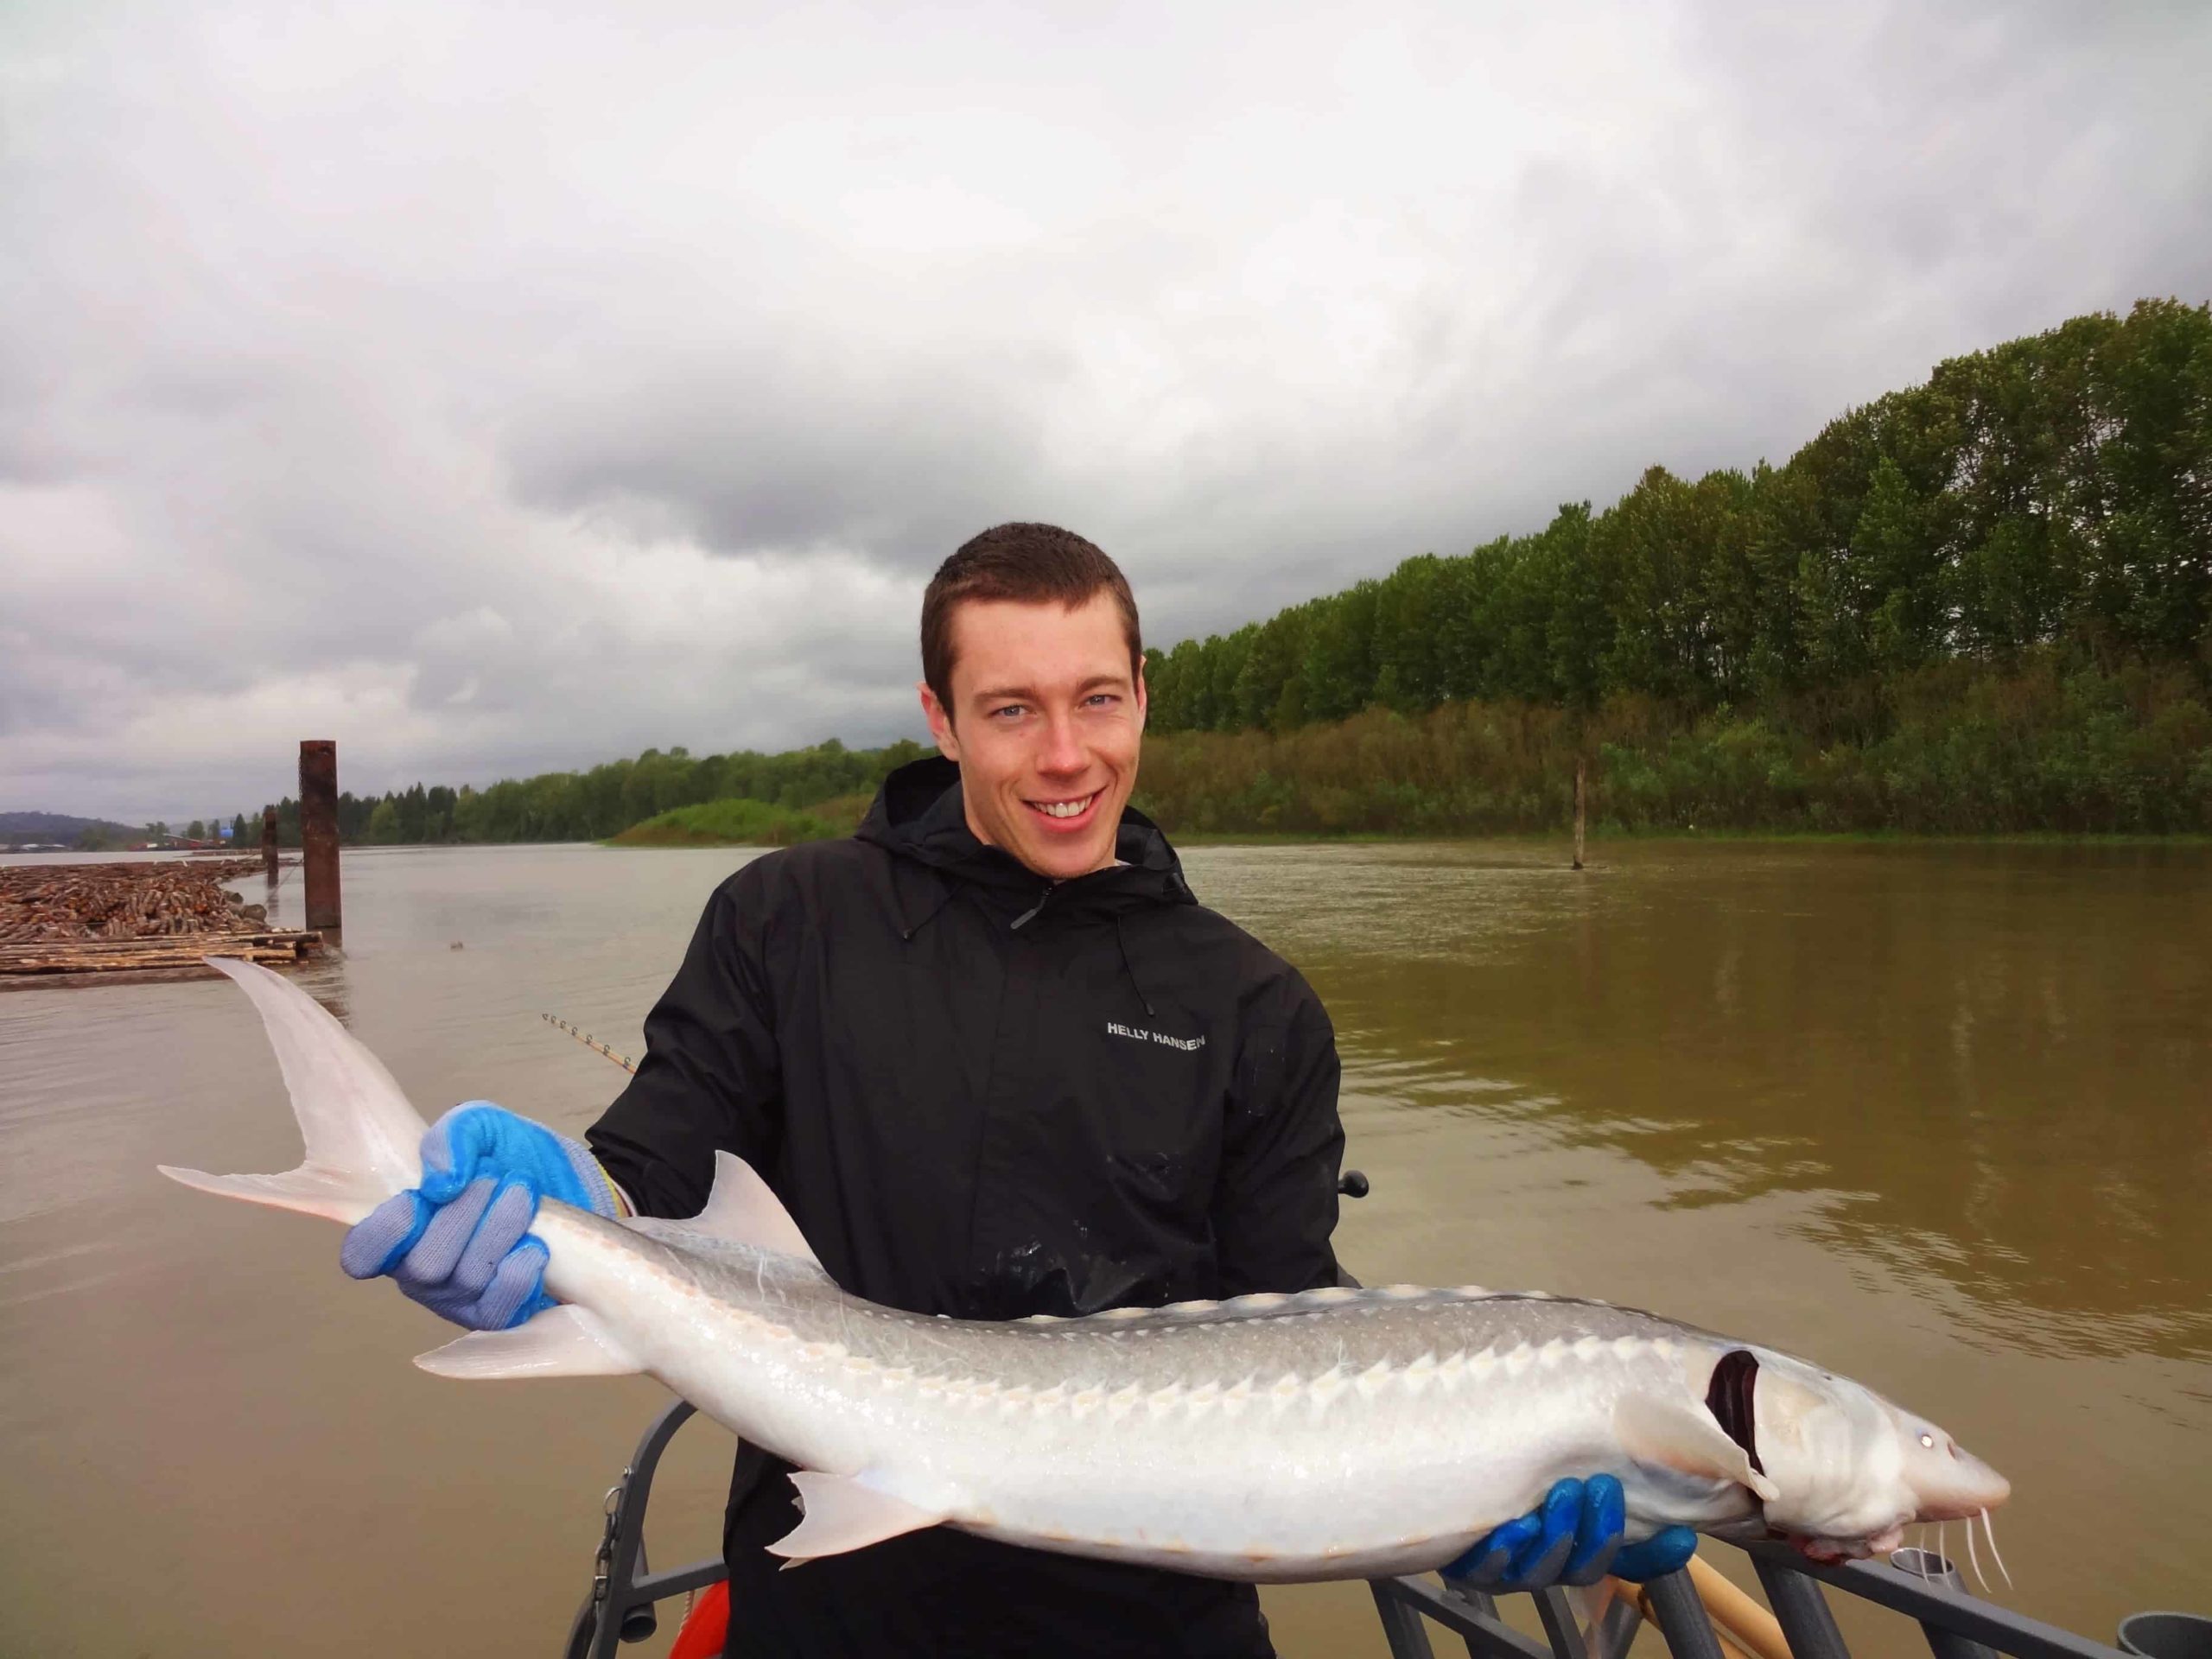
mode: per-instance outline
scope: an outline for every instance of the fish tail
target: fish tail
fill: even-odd
[[[209,957],[208,963],[236,982],[253,1001],[273,1047],[305,1145],[305,1161],[287,1173],[218,1175],[160,1165],[160,1173],[183,1184],[217,1195],[324,1217],[351,1224],[392,1195],[420,1182],[419,1146],[428,1127],[384,1065],[332,1015],[299,988],[266,968],[240,960]]]

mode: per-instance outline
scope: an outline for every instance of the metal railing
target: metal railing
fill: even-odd
[[[593,1583],[572,1624],[564,1659],[611,1659],[620,1642],[640,1642],[653,1635],[658,1626],[656,1603],[701,1589],[727,1576],[721,1554],[665,1573],[651,1572],[645,1550],[644,1518],[659,1461],[674,1434],[696,1409],[680,1399],[665,1408],[645,1431],[620,1479],[606,1494],[604,1529],[595,1558]]]
[[[1871,1560],[1823,1567],[1781,1545],[1761,1543],[1745,1547],[1792,1659],[1851,1659],[1821,1586],[1836,1589],[1917,1622],[1935,1659],[2124,1659],[2120,1649],[1975,1599],[1958,1588],[1946,1562],[1926,1576]],[[1372,1580],[1370,1586],[1393,1659],[1434,1659],[1432,1624],[1462,1640],[1471,1659],[1621,1659],[1648,1611],[1674,1659],[1727,1659],[1690,1571],[1684,1569],[1643,1586],[1643,1609],[1618,1598],[1585,1627],[1562,1590],[1547,1590],[1531,1597],[1545,1637],[1541,1640],[1503,1621],[1494,1597],[1423,1576]],[[702,1588],[726,1576],[720,1554],[671,1571],[652,1572],[645,1556],[643,1522],[658,1464],[670,1441],[696,1408],[679,1400],[663,1411],[641,1438],[627,1469],[607,1496],[605,1524],[590,1589],[571,1628],[564,1659],[613,1659],[620,1643],[643,1641],[658,1628],[656,1603]]]
[[[1854,1561],[1834,1567],[1813,1563],[1783,1544],[1758,1543],[1745,1546],[1793,1659],[1849,1659],[1849,1652],[1821,1587],[1824,1584],[1917,1621],[1935,1659],[1986,1659],[2000,1653],[2019,1659],[2123,1659],[2120,1649],[1980,1600],[1942,1583],[1877,1561]],[[1502,1622],[1492,1598],[1421,1577],[1373,1581],[1372,1587],[1394,1659],[1433,1659],[1427,1625],[1432,1621],[1463,1639],[1468,1654],[1491,1659],[1620,1659],[1643,1616],[1626,1600],[1615,1600],[1588,1629],[1578,1624],[1566,1593],[1554,1588],[1533,1596],[1547,1639],[1540,1641]],[[1644,1586],[1644,1601],[1674,1659],[1723,1659],[1722,1642],[1688,1570],[1658,1578]]]

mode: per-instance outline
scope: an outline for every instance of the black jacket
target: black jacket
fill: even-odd
[[[768,1179],[836,1281],[857,1295],[912,1311],[998,1319],[1330,1284],[1341,1136],[1333,1033],[1319,1002],[1294,969],[1194,898],[1162,833],[1134,810],[1123,815],[1115,868],[1052,885],[967,830],[956,767],[929,759],[893,774],[855,839],[791,848],[751,861],[715,892],[676,978],[646,1020],[647,1050],[635,1079],[588,1135],[606,1169],[647,1214],[684,1217],[703,1207],[717,1147],[742,1154]],[[732,1573],[732,1655],[864,1653],[1254,1654],[1269,1650],[1249,1588],[1014,1548],[938,1529],[785,1573],[760,1548],[797,1522],[788,1481],[764,1478],[758,1453],[741,1455],[725,1542]]]

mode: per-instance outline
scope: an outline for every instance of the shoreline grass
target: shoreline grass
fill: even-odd
[[[2191,848],[2212,846],[2212,835],[2191,830],[2159,833],[2029,830],[1938,832],[1886,830],[1836,830],[1786,827],[1646,828],[1592,823],[1586,836],[1588,847],[1718,844],[1871,847],[2027,846],[2122,848]],[[744,798],[676,809],[600,843],[619,849],[696,849],[747,846],[776,847],[849,835],[858,814],[792,810]],[[1294,831],[1178,830],[1166,824],[1170,840],[1181,849],[1437,844],[1496,843],[1568,846],[1572,836],[1565,829],[1473,829],[1454,833],[1429,829],[1399,831]]]
[[[2212,847],[2212,834],[2196,831],[2146,832],[1977,831],[1827,830],[1789,828],[1645,829],[1591,825],[1586,836],[1588,847],[1625,844],[1768,843],[1833,845],[1952,846],[1955,845],[2145,847]],[[1177,831],[1163,825],[1173,843],[1179,849],[1248,846],[1268,847],[1486,842],[1570,845],[1572,833],[1562,830],[1471,830],[1458,834],[1426,830],[1399,832],[1296,832]]]
[[[740,797],[676,808],[635,825],[607,840],[604,844],[618,848],[699,848],[742,846],[780,847],[834,837],[844,832],[817,812],[779,806]]]

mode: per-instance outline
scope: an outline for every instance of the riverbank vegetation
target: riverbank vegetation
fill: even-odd
[[[484,789],[416,785],[378,798],[341,794],[338,808],[340,839],[349,844],[415,844],[611,840],[677,810],[718,803],[779,809],[786,815],[810,812],[839,834],[849,832],[868,798],[889,771],[931,750],[908,740],[875,749],[849,749],[835,739],[812,747],[770,755],[751,751],[696,757],[681,747],[607,763],[581,772],[552,772],[499,782]],[[278,804],[280,842],[288,846],[299,843],[298,802],[289,797]],[[248,819],[239,815],[237,834],[248,834]],[[696,840],[652,844],[705,844]],[[747,825],[770,820],[744,817]],[[251,833],[257,843],[257,813]]]
[[[1577,758],[1587,760],[1589,819],[1599,830],[1711,830],[1921,833],[2212,833],[2212,705],[2197,677],[2182,670],[2068,668],[2057,652],[2042,652],[2001,668],[1954,662],[1852,687],[1847,695],[1697,712],[1644,696],[1617,696],[1589,713],[1528,702],[1455,702],[1411,716],[1381,709],[1286,732],[1184,733],[1147,741],[1139,802],[1170,829],[1205,834],[1440,836],[1560,830],[1568,824]]]
[[[1683,479],[1655,467],[1608,510],[1570,503],[1541,531],[1496,539],[1460,556],[1411,557],[1389,575],[1146,658],[1152,717],[1138,801],[1171,830],[1205,834],[1473,834],[1563,828],[1578,761],[1588,771],[1592,823],[1622,830],[1712,829],[1955,833],[2212,832],[2212,308],[2151,300],[1942,364],[1927,382],[1844,415],[1783,463]],[[849,751],[835,741],[788,754],[691,757],[680,748],[575,772],[341,802],[341,835],[362,842],[605,839],[705,802],[736,801],[817,816],[844,830],[858,813],[824,814],[822,802],[867,794],[921,745]],[[283,803],[284,832],[296,840],[296,807]],[[675,819],[654,834],[695,833]]]
[[[747,798],[727,798],[671,809],[611,836],[611,844],[624,847],[684,847],[734,845],[785,846],[849,834],[857,822],[857,811],[846,822],[845,806],[857,797],[845,797],[825,810],[809,811]]]

